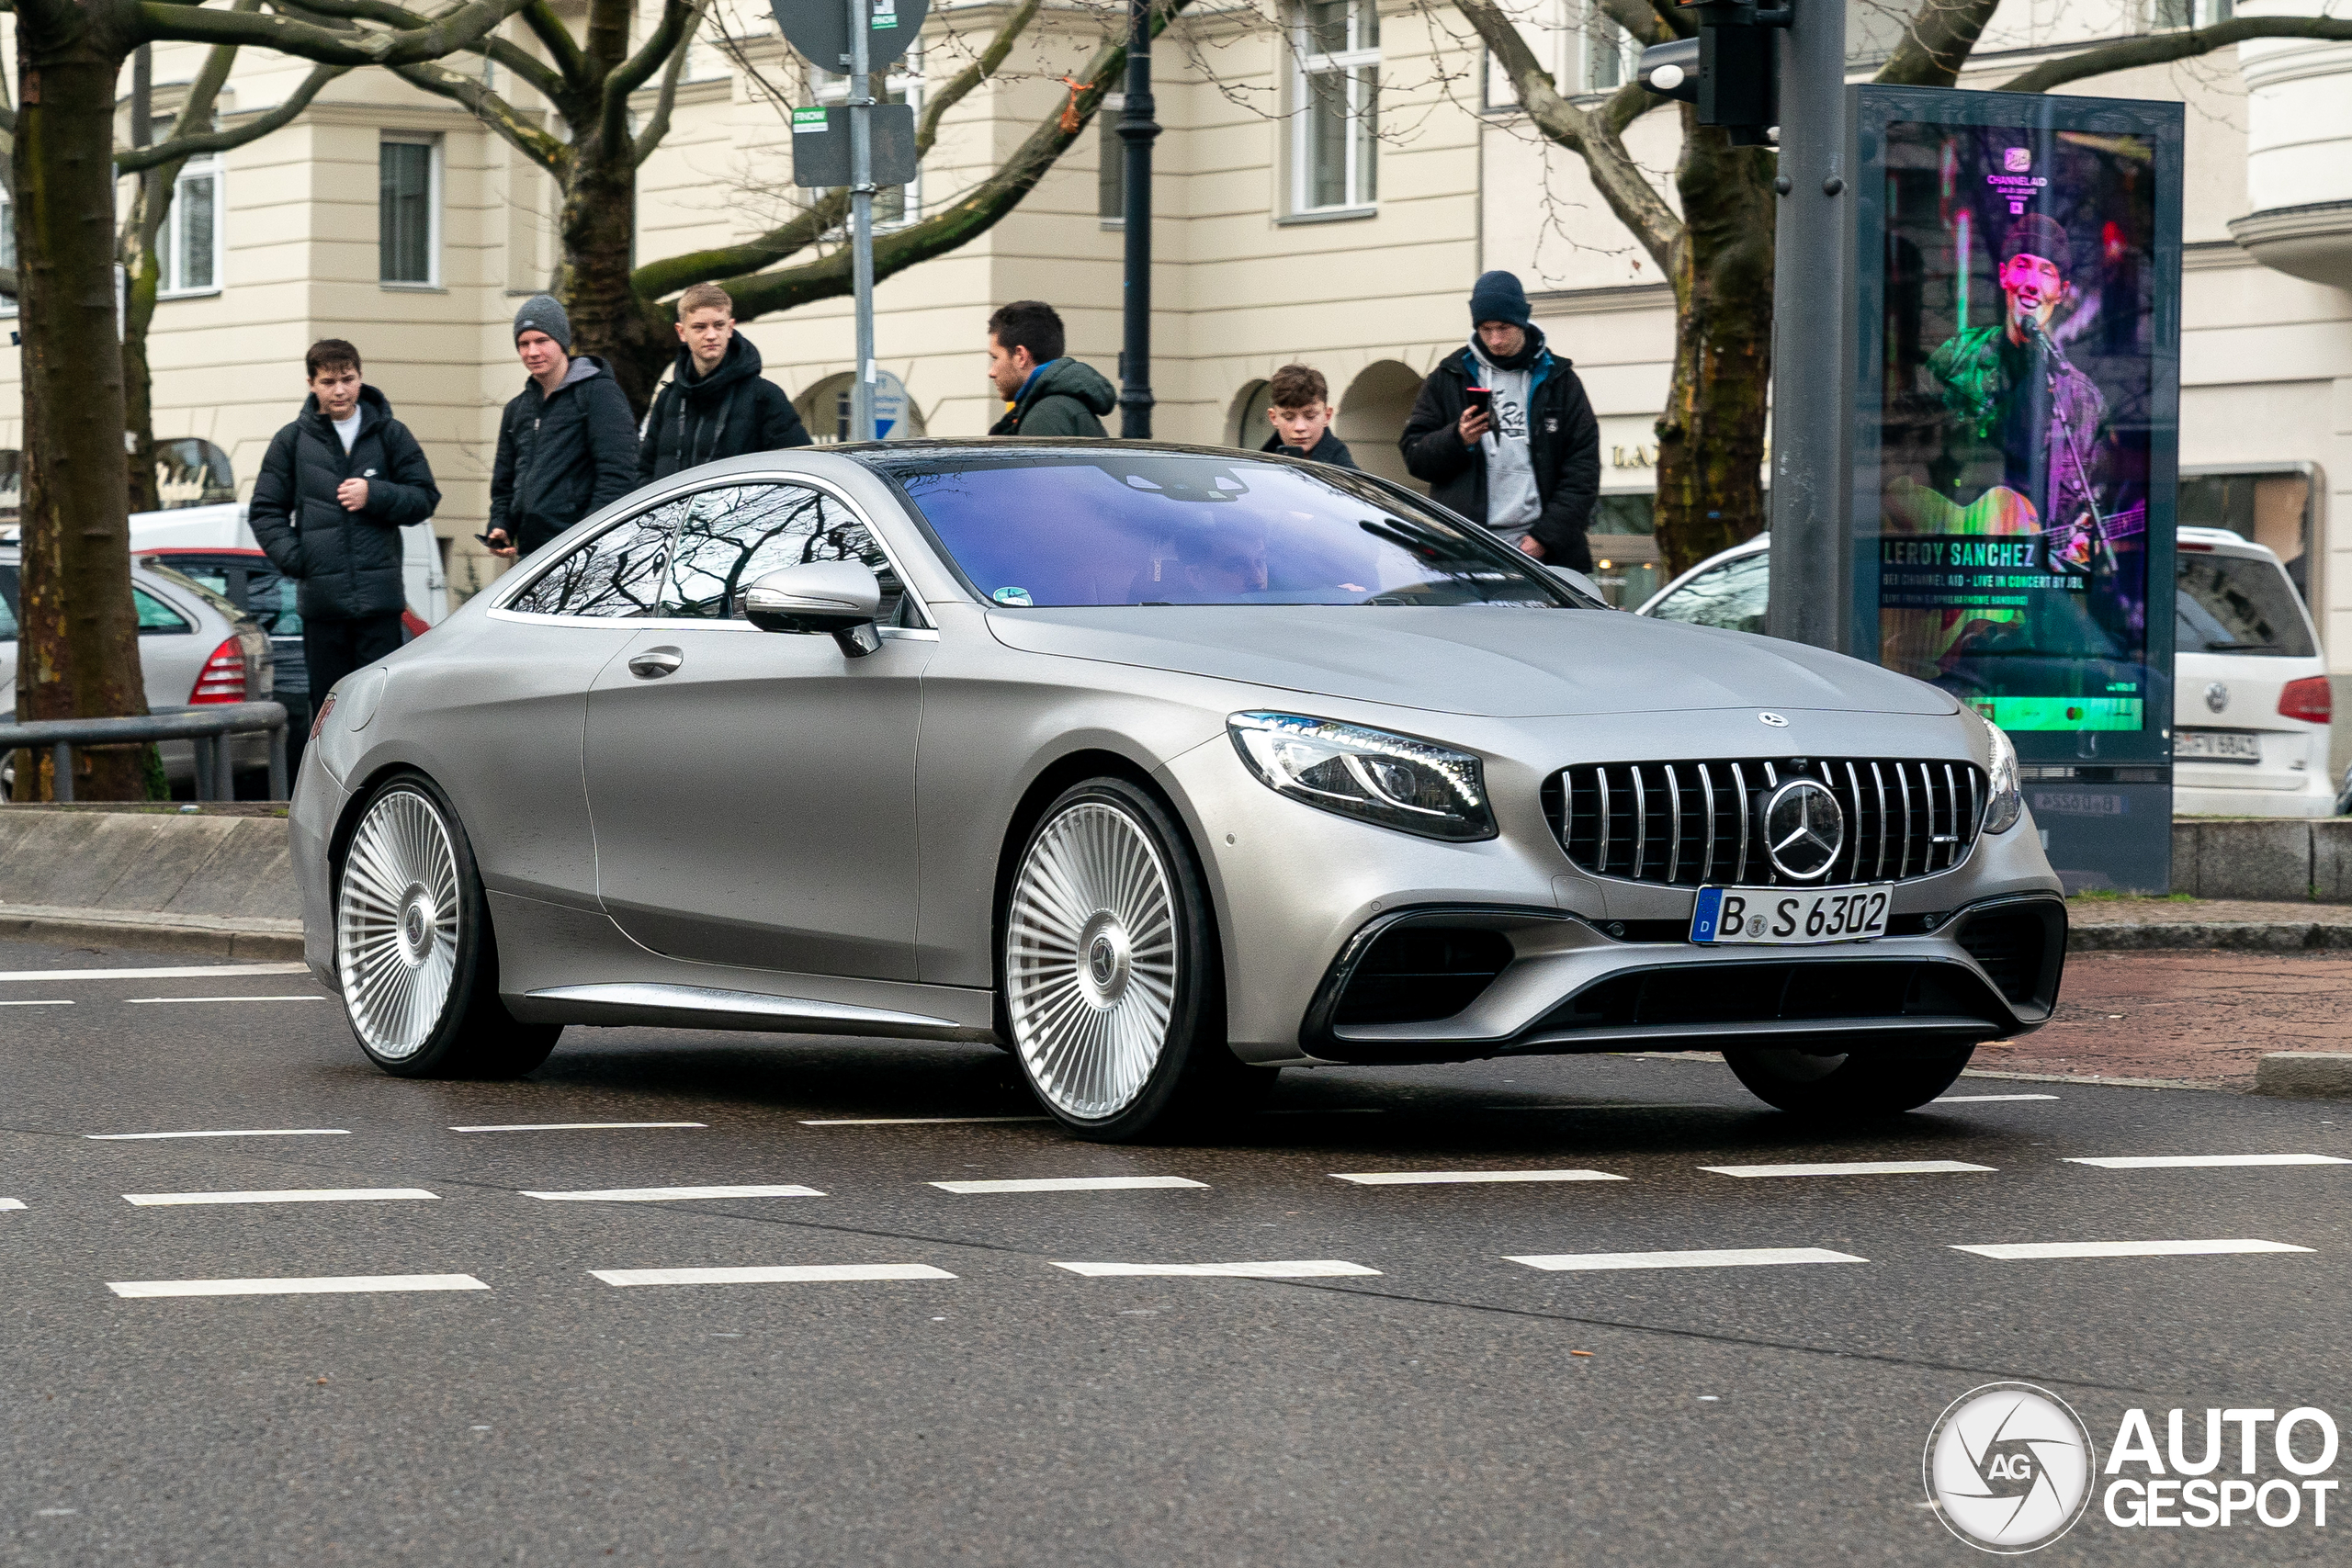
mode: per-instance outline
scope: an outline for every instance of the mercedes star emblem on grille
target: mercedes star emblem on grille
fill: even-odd
[[[1830,789],[1811,779],[1798,778],[1782,784],[1770,795],[1763,807],[1763,836],[1768,855],[1774,867],[1790,879],[1807,882],[1826,874],[1843,845],[1845,831],[1844,812]]]

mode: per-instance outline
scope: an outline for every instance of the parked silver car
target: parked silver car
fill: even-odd
[[[527,1072],[572,1022],[998,1041],[1064,1124],[1091,1138],[1134,1137],[1174,1109],[1245,1100],[1285,1065],[1453,1061],[1516,1054],[1718,1048],[1756,1093],[1787,1109],[1862,1114],[1920,1105],[1950,1085],[1979,1042],[2036,1028],[2055,1003],[2066,917],[1999,733],[1929,686],[1813,649],[1614,614],[1443,510],[1370,476],[1272,457],[1124,442],[914,442],[764,454],[700,468],[621,501],[553,542],[422,639],[339,685],[303,765],[291,819],[311,968],[342,995],[358,1043],[385,1071],[410,1076]]]

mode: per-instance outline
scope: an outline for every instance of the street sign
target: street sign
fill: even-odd
[[[893,373],[876,368],[873,385],[873,400],[876,439],[909,439],[912,432],[904,426],[909,399],[903,381]]]
[[[851,110],[842,106],[796,107],[792,112],[794,185],[806,188],[832,188],[853,186]],[[873,184],[882,186],[906,185],[915,180],[917,170],[914,110],[910,105],[881,104],[871,109]]]
[[[904,55],[918,36],[928,11],[928,0],[771,0],[771,9],[784,36],[813,66],[835,74],[846,73],[853,65],[849,18],[853,8],[863,9],[868,17],[868,71],[883,71]]]

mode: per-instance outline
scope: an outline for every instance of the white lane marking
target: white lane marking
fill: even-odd
[[[592,1276],[612,1286],[727,1284],[737,1283],[842,1282],[952,1280],[957,1276],[931,1266],[915,1264],[884,1264],[591,1270]]]
[[[1547,1271],[1568,1271],[1702,1268],[1726,1268],[1816,1263],[1865,1263],[1869,1259],[1844,1253],[1815,1247],[1789,1247],[1684,1251],[1509,1256],[1508,1260]]]
[[[13,1198],[0,1198],[0,1211],[23,1211],[28,1207],[23,1201]]]
[[[1206,1189],[1207,1183],[1174,1176],[1136,1176],[1128,1177],[939,1180],[927,1183],[950,1193],[971,1194],[1142,1190],[1148,1189]]]
[[[2269,1155],[2067,1157],[2064,1163],[2076,1163],[2109,1169],[2132,1169],[2250,1167],[2310,1166],[2352,1164],[2352,1159],[2316,1154],[2273,1154]]]
[[[327,1000],[326,997],[315,994],[275,995],[193,996],[125,998],[127,1005],[175,1004],[182,1003],[277,1002],[291,1001],[320,1002]]]
[[[0,999],[0,1007],[49,1007],[75,1005],[72,1000],[59,999],[55,1000],[44,999]]]
[[[1140,1264],[1111,1262],[1058,1261],[1053,1266],[1088,1278],[1164,1277],[1266,1279],[1376,1277],[1380,1271],[1355,1263],[1332,1259],[1244,1262],[1212,1264]]]
[[[1955,1246],[1953,1249],[1999,1260],[2024,1260],[2193,1256],[2262,1253],[2310,1253],[2316,1249],[2258,1239],[2211,1239],[2124,1242],[2037,1243]]]
[[[540,1191],[524,1191],[520,1195],[546,1201],[657,1201],[706,1199],[822,1197],[826,1193],[804,1185],[737,1185],[693,1187],[682,1186],[628,1189]]]
[[[1874,1161],[1705,1167],[1698,1168],[1708,1172],[1743,1179],[1796,1177],[1819,1177],[1993,1172],[1996,1168],[1951,1160],[1923,1160],[1919,1161]]]
[[[1589,1169],[1555,1169],[1548,1170],[1464,1170],[1330,1173],[1335,1179],[1365,1186],[1476,1183],[1500,1183],[1627,1180],[1623,1176]]]
[[[487,1283],[467,1274],[435,1274],[300,1278],[159,1280],[108,1282],[108,1287],[117,1296],[129,1299],[180,1297],[467,1291],[489,1290]]]
[[[1047,1122],[1051,1117],[1040,1115],[1004,1115],[1001,1116],[965,1116],[808,1120],[800,1122],[802,1125],[831,1127],[911,1125],[954,1123]]]
[[[1488,1105],[1467,1108],[1474,1111],[1500,1112],[1534,1111],[1606,1111],[1660,1109],[1728,1111],[1739,1109],[1709,1102],[1628,1102],[1600,1104],[1555,1103],[1518,1105]]]
[[[2020,1093],[2017,1094],[1967,1094],[1941,1096],[1930,1103],[1954,1103],[2055,1100],[2060,1098],[2054,1094],[2038,1093]]]
[[[505,1132],[582,1130],[620,1130],[675,1128],[696,1129],[705,1128],[707,1124],[687,1122],[606,1122],[463,1125],[450,1127],[450,1131],[462,1134],[478,1134]]]
[[[125,979],[186,978],[303,974],[310,972],[307,964],[300,961],[244,965],[215,965],[112,968],[74,968],[0,972],[0,982],[58,981],[80,978]]]
[[[438,1194],[420,1189],[388,1188],[339,1190],[297,1190],[124,1194],[125,1201],[137,1206],[161,1206],[428,1200],[437,1201]]]
[[[268,1136],[349,1135],[348,1129],[306,1129],[218,1130],[134,1133],[108,1134],[85,1134],[85,1139],[99,1141],[130,1141],[185,1138]]]
[[[1258,1114],[1288,1116],[1304,1115],[1374,1114],[1387,1113],[1385,1108],[1367,1107],[1312,1107],[1308,1108],[1289,1108],[1262,1111]]]

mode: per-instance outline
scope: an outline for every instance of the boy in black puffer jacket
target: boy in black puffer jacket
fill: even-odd
[[[641,485],[719,458],[810,445],[811,439],[786,394],[762,375],[763,359],[756,346],[736,333],[731,297],[716,283],[701,283],[685,289],[677,304],[679,348],[672,378],[657,394],[638,450],[637,481]]]
[[[318,703],[344,675],[388,655],[401,645],[404,589],[401,528],[427,522],[441,500],[422,448],[378,389],[363,384],[360,354],[348,341],[322,340],[309,349],[305,361],[311,391],[300,417],[277,434],[266,454],[249,507],[249,523],[258,543],[282,574],[297,581],[311,695]]]

